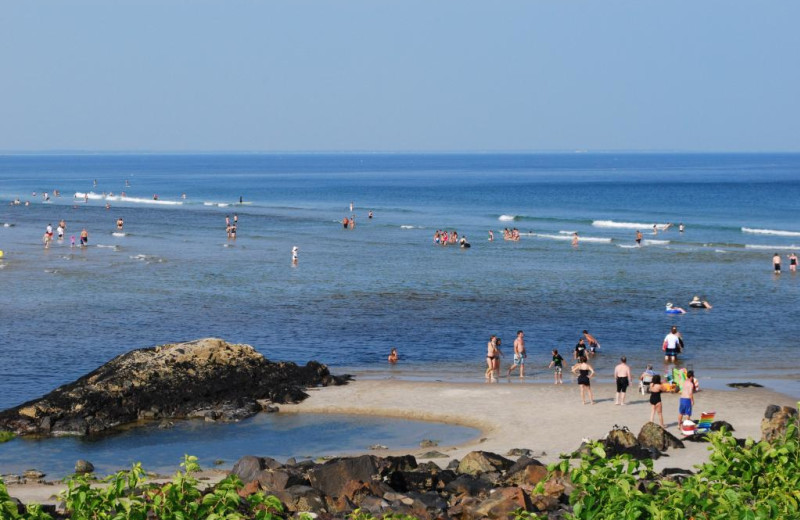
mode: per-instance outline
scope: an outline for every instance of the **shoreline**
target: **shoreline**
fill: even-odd
[[[411,454],[421,461],[432,461],[444,468],[452,459],[460,459],[472,451],[490,451],[506,457],[511,449],[530,449],[533,457],[546,464],[558,461],[560,454],[576,451],[585,439],[601,439],[616,425],[628,427],[635,435],[649,419],[650,407],[647,397],[638,393],[636,385],[628,389],[626,406],[613,405],[614,385],[607,383],[592,384],[596,404],[581,405],[578,385],[456,383],[366,379],[350,381],[347,385],[308,389],[309,397],[301,403],[281,405],[278,413],[289,414],[346,414],[402,418],[466,426],[478,429],[479,435],[461,444],[448,444],[447,439],[437,439],[439,446],[413,449],[360,450],[340,456],[366,454],[381,456]],[[766,407],[771,404],[796,407],[797,403],[792,397],[763,388],[704,390],[697,393],[693,417],[697,418],[704,411],[717,411],[716,420],[728,421],[735,429],[734,435],[739,438],[761,439],[760,426]],[[653,463],[656,472],[668,467],[690,468],[708,460],[708,443],[687,442],[684,449],[671,449]],[[9,494],[25,503],[55,504],[55,495],[66,486],[57,481],[43,483],[7,484]],[[679,438],[677,426],[678,394],[664,394],[663,399],[665,424],[668,431]],[[209,469],[201,473],[200,478],[211,486],[227,474],[227,470]],[[429,459],[421,455],[431,451],[439,451],[447,456]],[[264,455],[260,453],[241,453],[245,455]]]
[[[509,450],[517,448],[530,449],[536,458],[545,463],[557,462],[560,454],[577,450],[584,439],[601,439],[616,425],[627,427],[636,435],[650,417],[649,397],[639,394],[635,385],[629,388],[625,406],[613,405],[615,386],[609,383],[592,384],[596,404],[581,405],[578,384],[538,385],[428,382],[393,380],[356,380],[345,386],[311,390],[309,398],[301,403],[281,406],[280,413],[345,413],[359,415],[372,415],[449,423],[477,428],[481,433],[476,439],[457,445],[448,445],[444,439],[440,447],[370,452],[379,455],[412,454],[420,460],[431,460],[444,467],[453,458],[459,459],[472,450],[489,451],[505,456]],[[798,402],[791,397],[762,387],[724,390],[702,390],[697,393],[693,416],[697,419],[702,411],[717,411],[716,419],[731,423],[737,438],[761,439],[760,424],[767,406],[771,404],[796,407]],[[686,448],[670,450],[653,464],[656,472],[668,466],[689,468],[707,460],[709,443],[686,442]],[[664,394],[663,411],[666,430],[680,438],[677,426],[679,394]],[[420,455],[435,449],[446,454],[447,458],[425,459]]]

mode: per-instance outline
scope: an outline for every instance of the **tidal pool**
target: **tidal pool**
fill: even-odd
[[[370,445],[381,444],[393,450],[415,450],[423,439],[438,440],[443,446],[466,442],[480,434],[476,429],[448,424],[379,417],[333,414],[262,414],[237,423],[211,423],[195,420],[174,422],[174,428],[160,429],[157,421],[112,435],[88,439],[76,437],[33,439],[18,438],[0,445],[0,474],[20,473],[28,469],[37,469],[47,474],[47,479],[56,479],[72,473],[77,459],[84,459],[93,463],[97,474],[102,475],[129,468],[132,463],[141,462],[145,470],[161,473],[171,473],[178,469],[184,454],[197,456],[203,469],[216,467],[229,468],[243,455],[270,456],[282,462],[291,456],[297,459],[368,452],[380,455],[381,451],[369,451]]]

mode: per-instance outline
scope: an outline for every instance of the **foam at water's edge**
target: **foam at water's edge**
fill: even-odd
[[[618,228],[627,229],[643,229],[645,230],[652,229],[654,223],[642,223],[620,222],[612,220],[594,220],[591,225],[598,227]],[[656,224],[657,229],[664,230],[668,224]]]
[[[759,229],[743,227],[741,229],[742,233],[759,234],[771,235],[780,236],[787,236],[800,237],[800,232],[766,229]]]

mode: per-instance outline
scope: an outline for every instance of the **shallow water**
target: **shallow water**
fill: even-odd
[[[204,469],[216,467],[228,469],[243,455],[269,456],[283,462],[290,457],[309,458],[368,452],[381,456],[382,450],[368,451],[370,446],[379,444],[393,450],[418,449],[422,439],[436,440],[449,445],[463,443],[477,436],[479,432],[472,428],[429,422],[335,414],[262,414],[238,423],[220,424],[197,421],[175,421],[172,429],[159,429],[157,422],[116,434],[93,439],[70,437],[35,440],[18,438],[0,446],[0,474],[20,473],[32,468],[45,472],[49,479],[60,478],[72,473],[77,459],[92,461],[98,474],[102,475],[129,468],[134,462],[141,462],[145,470],[166,474],[176,471],[185,454],[195,455]]]
[[[550,349],[570,353],[583,328],[595,334],[603,346],[594,366],[607,380],[618,357],[626,354],[635,372],[661,360],[660,343],[671,325],[678,324],[687,342],[683,363],[694,368],[702,381],[778,381],[781,390],[800,397],[795,355],[800,335],[800,276],[788,272],[787,254],[800,246],[800,155],[649,155],[645,154],[461,155],[341,155],[2,156],[0,167],[0,238],[3,302],[0,311],[0,409],[34,398],[131,349],[210,336],[253,345],[271,359],[325,362],[336,372],[351,371],[398,377],[482,381],[485,346],[490,333],[503,337],[507,364],[515,331],[525,329],[532,382],[549,383]],[[456,229],[470,238],[472,249],[433,246],[431,237],[438,228]],[[685,307],[695,293],[711,301],[715,308],[674,316],[662,312],[667,300]],[[67,238],[45,250],[40,241],[45,225],[67,219]],[[108,211],[100,194],[84,203],[72,194],[112,192],[117,196],[124,189],[130,201],[111,200]],[[90,233],[90,248],[71,248],[68,240],[85,226]],[[224,217],[240,216],[237,241],[225,239]],[[402,362],[394,374],[385,364],[390,347],[398,347]],[[344,231],[338,221],[350,214],[349,202],[355,201],[356,229]],[[503,242],[499,231],[515,225],[523,234],[519,242]],[[784,274],[772,275],[771,256],[776,251],[784,255]],[[686,223],[683,235],[674,228],[652,235],[652,224]],[[563,237],[576,230],[583,239],[575,249]],[[114,236],[117,217],[124,217],[126,236]],[[292,266],[290,250],[296,244],[301,251],[298,266]],[[644,247],[634,247],[635,229],[645,232]],[[6,204],[15,197],[33,202],[29,207]],[[49,190],[52,202],[42,204],[41,191]],[[486,240],[490,228],[497,240]]]

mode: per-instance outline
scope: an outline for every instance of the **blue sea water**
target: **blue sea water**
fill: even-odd
[[[490,333],[503,337],[507,361],[516,329],[526,330],[530,383],[548,383],[550,349],[571,352],[583,328],[593,333],[603,346],[593,365],[606,380],[620,355],[626,355],[636,372],[649,362],[661,366],[661,341],[673,323],[683,332],[687,347],[682,363],[695,369],[704,384],[754,380],[800,397],[796,358],[800,334],[800,276],[789,272],[786,254],[800,251],[800,155],[749,154],[474,154],[470,155],[270,154],[264,155],[9,155],[0,157],[0,281],[0,409],[33,399],[131,349],[210,336],[252,345],[271,359],[325,362],[334,372],[383,377],[483,381],[485,346]],[[455,229],[473,244],[469,250],[433,245],[432,237],[436,229]],[[676,316],[663,313],[666,301],[685,307],[694,294],[709,300],[715,308]],[[41,240],[46,224],[67,220],[67,239],[44,250]],[[69,238],[85,227],[90,234],[89,248],[71,248]],[[224,216],[239,218],[238,239],[226,239]],[[501,229],[516,226],[522,234],[520,242],[503,241]],[[773,275],[771,258],[776,251],[784,257],[784,274]],[[402,362],[390,369],[385,358],[393,345],[399,349]],[[101,194],[125,191],[129,201],[109,198],[110,210]],[[355,213],[356,229],[343,230],[339,220]],[[674,228],[652,235],[652,224],[675,223]],[[633,247],[636,228],[646,234],[644,247]],[[124,236],[114,236],[116,218],[125,218]],[[291,247],[299,246],[299,264],[291,265]],[[582,237],[577,249],[570,246],[571,231]],[[75,193],[92,193],[87,204]],[[31,205],[9,205],[16,198]]]

